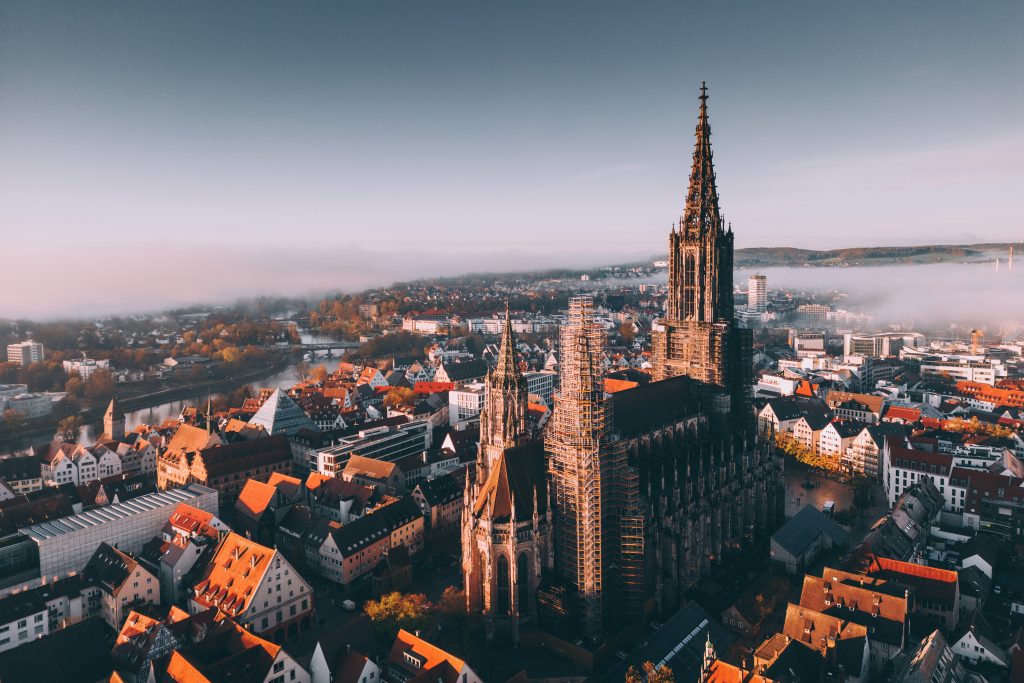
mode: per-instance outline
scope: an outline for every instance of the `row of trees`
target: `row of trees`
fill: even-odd
[[[839,472],[839,466],[837,459],[815,452],[807,448],[791,435],[781,432],[775,434],[776,447],[785,454],[810,467],[829,472]]]

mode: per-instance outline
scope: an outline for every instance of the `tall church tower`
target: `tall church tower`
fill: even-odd
[[[709,402],[708,409],[719,413],[740,412],[747,408],[751,375],[750,351],[752,340],[749,331],[739,328],[734,322],[733,269],[734,240],[731,226],[727,229],[720,210],[710,139],[706,85],[702,83],[695,144],[684,213],[669,235],[669,289],[666,316],[654,324],[652,339],[653,362],[656,380],[684,375],[705,383],[708,389],[703,399]]]
[[[480,416],[480,444],[475,468],[467,474],[462,521],[463,576],[468,611],[482,614],[487,640],[498,639],[517,644],[521,625],[537,617],[536,592],[541,582],[542,571],[551,567],[553,561],[547,485],[542,441],[533,440],[526,420],[528,401],[526,382],[518,367],[509,313],[506,305],[506,318],[496,366],[486,375],[484,404]]]

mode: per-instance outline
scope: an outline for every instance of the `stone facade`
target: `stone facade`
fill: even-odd
[[[481,415],[481,433],[477,462],[466,478],[462,524],[463,572],[468,611],[482,614],[487,637],[518,643],[520,624],[537,616],[536,592],[541,584],[542,574],[552,566],[551,526],[542,445],[531,437],[526,418],[528,399],[526,383],[515,360],[514,341],[507,311],[497,366],[486,376],[484,405]]]

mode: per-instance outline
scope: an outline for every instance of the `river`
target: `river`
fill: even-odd
[[[183,408],[206,405],[207,395],[203,394],[191,398],[172,401],[125,413],[125,428],[129,431],[140,425],[157,425],[170,418],[177,418]],[[283,370],[259,380],[248,383],[256,389],[284,387],[288,388],[300,381],[297,365],[304,359],[294,358]],[[330,374],[335,371],[340,360],[340,352],[335,352],[332,357],[328,357],[325,352],[317,352],[316,360],[311,361],[306,359],[311,370],[317,367],[324,367]],[[332,338],[313,335],[306,330],[300,330],[301,341],[305,344],[328,343],[338,341]],[[80,434],[80,442],[86,445],[94,443],[96,436],[93,425],[83,425]]]

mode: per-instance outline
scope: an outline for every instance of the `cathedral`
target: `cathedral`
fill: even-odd
[[[591,297],[572,297],[568,320],[560,336],[560,384],[551,418],[541,439],[528,432],[525,419],[526,389],[515,360],[512,332],[507,317],[498,365],[488,376],[477,463],[467,480],[463,524],[463,568],[468,609],[483,616],[487,637],[517,643],[524,626],[595,644],[653,613],[676,608],[684,592],[731,555],[753,549],[767,553],[768,536],[784,521],[783,463],[770,443],[758,443],[751,401],[751,337],[733,319],[733,235],[721,216],[711,151],[706,88],[702,84],[694,153],[683,214],[669,235],[669,293],[665,316],[653,324],[653,382],[611,395],[604,392],[602,366],[605,332],[594,321]]]

